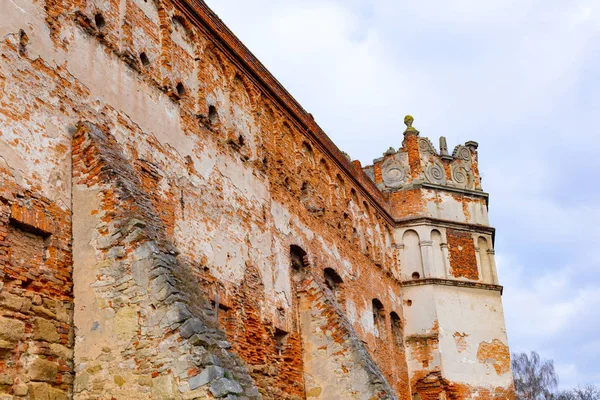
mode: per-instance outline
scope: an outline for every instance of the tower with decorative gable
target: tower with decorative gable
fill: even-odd
[[[472,141],[459,145],[449,155],[445,137],[440,138],[440,152],[437,151],[429,139],[420,136],[419,131],[412,126],[413,118],[407,115],[404,121],[407,126],[401,148],[397,151],[391,148],[363,170],[389,199],[396,222],[394,233],[398,259],[397,270],[392,272],[403,284],[404,333],[411,384],[424,399],[423,395],[449,393],[487,387],[491,394],[507,390],[512,386],[510,359],[501,300],[502,288],[498,283],[493,247],[495,230],[488,223],[488,194],[482,190],[478,164],[477,143]]]

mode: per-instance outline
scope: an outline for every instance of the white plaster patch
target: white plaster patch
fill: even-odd
[[[240,162],[234,160],[230,157],[225,155],[217,155],[218,168],[225,178],[226,176],[238,190],[243,193],[245,198],[253,197],[256,200],[262,200],[266,201],[269,197],[267,187],[264,181],[257,179],[251,169],[247,168]]]
[[[271,214],[273,217],[276,229],[285,235],[291,234],[290,221],[290,214],[288,210],[282,205],[276,202],[272,201],[271,204]]]
[[[377,336],[378,334],[374,322],[373,316],[373,312],[370,307],[366,306],[367,307],[360,312],[360,324],[362,328],[365,333],[371,333]]]
[[[355,324],[357,321],[357,312],[355,303],[351,300],[350,299],[346,299],[346,315],[351,324]]]

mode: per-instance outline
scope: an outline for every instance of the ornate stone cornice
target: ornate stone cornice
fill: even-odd
[[[418,216],[416,217],[412,217],[396,220],[395,221],[395,227],[409,227],[422,225],[426,225],[463,230],[467,230],[491,235],[495,237],[495,228],[485,225],[473,224],[429,217]]]

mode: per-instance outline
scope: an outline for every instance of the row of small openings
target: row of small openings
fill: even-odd
[[[374,324],[379,334],[379,339],[385,340],[386,336],[385,334],[386,330],[385,325],[385,312],[384,307],[380,300],[376,299],[372,299],[372,305]],[[402,325],[401,320],[397,313],[392,311],[390,314],[390,321],[391,323],[392,337],[396,345],[401,346],[403,342],[402,337]]]
[[[325,268],[324,272],[324,277],[325,285],[331,290],[338,301],[340,300],[341,292],[341,287],[343,283],[343,279],[339,275],[333,268]],[[385,311],[382,302],[378,299],[373,299],[372,304],[374,323],[381,339],[385,339]],[[297,271],[302,269],[308,265],[307,253],[300,247],[296,245],[290,245],[290,259],[292,268]],[[397,313],[392,311],[390,314],[390,319],[392,334],[395,343],[399,346],[403,344],[402,335],[402,325],[401,320]]]
[[[102,31],[106,26],[106,21],[101,13],[96,13],[94,16],[94,22],[96,27],[98,31]],[[216,124],[218,118],[215,107],[211,105],[209,108],[209,120],[212,124]],[[149,57],[145,52],[141,52],[139,55],[140,62],[144,67],[148,67],[151,63]],[[175,89],[179,97],[182,97],[186,91],[185,87],[182,82],[178,82]]]

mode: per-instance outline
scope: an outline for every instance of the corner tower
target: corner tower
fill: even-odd
[[[503,288],[499,285],[494,258],[494,229],[488,225],[488,194],[482,190],[478,166],[477,143],[472,141],[456,146],[450,155],[444,136],[440,138],[439,153],[428,138],[421,137],[413,125],[413,118],[407,115],[404,120],[407,126],[401,148],[397,151],[391,148],[363,170],[389,199],[396,224],[394,232],[399,268],[392,273],[402,282],[404,317],[404,337],[413,399],[514,399],[510,358],[501,299]]]

